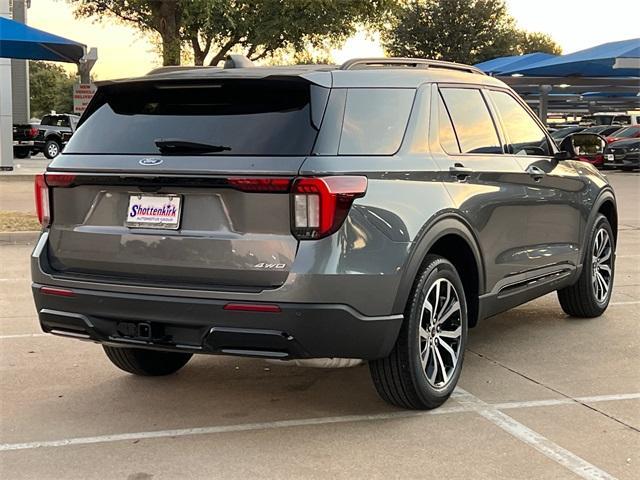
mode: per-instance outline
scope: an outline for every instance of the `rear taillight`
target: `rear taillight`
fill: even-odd
[[[228,185],[245,192],[254,192],[258,193],[263,192],[288,192],[291,181],[289,178],[275,177],[231,177],[227,179]]]
[[[72,186],[76,176],[72,174],[50,173],[36,175],[35,180],[35,200],[38,219],[43,228],[49,226],[51,220],[50,205],[50,187],[68,187]]]
[[[39,221],[43,228],[48,226],[50,222],[50,211],[49,190],[45,181],[45,174],[38,174],[35,178],[35,199],[37,216]]]
[[[36,138],[38,135],[38,131],[40,131],[36,128],[30,128],[28,133],[28,137],[31,138]]]
[[[354,200],[365,195],[367,188],[367,178],[362,176],[337,176],[333,177],[325,177],[299,178],[294,181],[292,189],[292,232],[298,239],[305,240],[323,238],[337,231],[344,221]]]

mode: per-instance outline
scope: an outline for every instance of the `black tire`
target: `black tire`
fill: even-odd
[[[47,159],[52,159],[56,157],[62,150],[60,143],[56,140],[51,139],[46,141],[43,153]]]
[[[115,366],[129,373],[142,376],[159,376],[168,375],[174,373],[183,367],[191,358],[193,354],[178,352],[170,352],[124,347],[114,347],[103,345],[103,347],[107,356]]]
[[[589,233],[584,262],[581,274],[578,280],[574,285],[558,290],[557,293],[560,304],[564,312],[573,317],[591,318],[599,316],[607,309],[611,296],[615,270],[615,238],[608,220],[604,215],[598,215]],[[600,301],[596,298],[597,292],[593,282],[594,276],[594,264],[593,253],[597,235],[601,229],[605,230],[610,240],[611,256],[610,268],[611,272],[609,277],[608,290],[604,299]]]
[[[637,167],[621,167],[621,170],[627,172],[633,171],[639,168]]]
[[[463,286],[455,267],[445,258],[434,255],[428,255],[416,280],[405,311],[405,319],[393,350],[388,357],[369,362],[371,375],[376,389],[381,398],[391,404],[408,409],[432,409],[438,407],[448,399],[456,385],[461,371],[468,332],[467,309]],[[448,375],[448,380],[443,380],[440,385],[428,379],[428,375],[430,355],[434,355],[432,360],[436,361],[434,350],[428,350],[427,337],[420,334],[420,324],[429,320],[420,318],[427,295],[434,300],[438,292],[434,293],[429,289],[442,279],[448,282],[439,282],[455,290],[459,305],[459,312],[452,315],[442,325],[452,322],[451,328],[460,329],[460,335],[458,341],[440,341],[457,351],[457,359]],[[442,300],[441,314],[446,313],[446,301],[441,294],[438,301],[430,301],[438,306]],[[421,361],[421,352],[427,352],[426,370]],[[436,335],[444,335],[445,328],[442,332],[438,329]],[[429,338],[433,338],[429,329]]]
[[[13,154],[15,158],[21,159],[25,159],[29,157],[30,157],[30,153],[31,153],[29,149],[19,148],[14,148]]]

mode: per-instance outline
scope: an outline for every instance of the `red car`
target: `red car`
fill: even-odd
[[[640,138],[640,125],[632,125],[625,128],[621,129],[617,131],[612,135],[607,137],[606,138],[607,143],[611,143],[620,140],[634,138]]]

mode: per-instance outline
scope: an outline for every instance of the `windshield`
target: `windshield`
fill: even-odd
[[[585,128],[583,127],[567,127],[557,130],[550,135],[554,138],[561,138],[566,136],[572,133],[583,130]]]
[[[638,127],[628,127],[616,132],[615,133],[614,137],[619,138],[631,138],[637,135],[639,131],[640,131]]]
[[[161,154],[169,152],[174,154],[227,155],[310,155],[317,133],[311,118],[311,88],[320,88],[298,79],[282,80],[234,80],[181,83],[147,82],[108,85],[100,88],[64,153],[85,154]],[[197,145],[214,145],[222,148],[202,148]]]

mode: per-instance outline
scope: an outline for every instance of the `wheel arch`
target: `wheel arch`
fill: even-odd
[[[614,245],[617,246],[618,230],[618,218],[616,198],[613,192],[610,188],[605,188],[599,195],[595,201],[591,210],[587,223],[585,231],[585,238],[583,239],[581,259],[581,264],[584,264],[586,252],[588,251],[587,246],[588,239],[586,237],[591,231],[594,224],[600,213],[605,216],[609,222],[614,236]]]
[[[485,289],[485,270],[482,256],[478,241],[471,228],[462,216],[455,213],[445,213],[427,222],[416,238],[408,259],[403,269],[403,273],[394,303],[394,311],[404,311],[416,278],[424,263],[427,254],[437,254],[449,260],[456,268],[461,278],[467,299],[467,308],[469,316],[469,327],[473,326],[477,323],[479,314],[479,296],[483,294]]]

